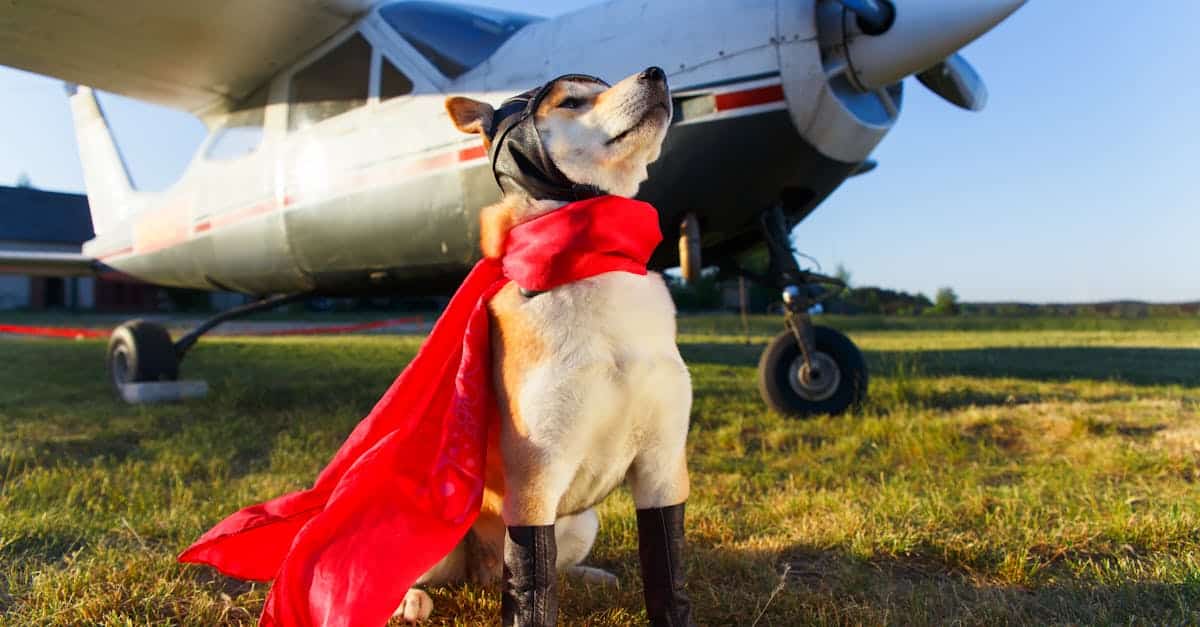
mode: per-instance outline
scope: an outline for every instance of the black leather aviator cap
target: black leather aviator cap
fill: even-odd
[[[492,141],[489,155],[496,182],[505,194],[521,191],[538,200],[556,200],[570,202],[605,195],[605,191],[594,186],[575,183],[560,171],[546,151],[535,122],[534,114],[555,83],[562,80],[587,81],[609,87],[608,83],[594,76],[575,74],[567,74],[554,79],[541,86],[508,99],[494,112],[492,126],[488,134]]]

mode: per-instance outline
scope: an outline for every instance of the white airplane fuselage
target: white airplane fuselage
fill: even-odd
[[[982,16],[939,40],[904,21],[908,4],[927,12],[934,0],[898,0],[897,31],[863,43],[852,16],[833,0],[705,0],[679,1],[615,0],[555,19],[534,22],[518,30],[481,63],[461,73],[402,34],[384,17],[385,3],[278,73],[240,112],[205,117],[211,131],[182,179],[165,193],[133,192],[90,89],[80,89],[72,98],[97,235],[83,250],[114,270],[157,284],[262,294],[288,292],[342,293],[393,290],[435,292],[452,288],[478,257],[478,211],[499,196],[482,144],[454,129],[442,105],[446,95],[464,95],[495,103],[563,73],[588,73],[613,81],[653,64],[665,68],[675,103],[675,119],[660,158],[638,196],[659,208],[666,242],[651,263],[660,268],[678,263],[672,241],[686,212],[698,215],[707,259],[734,255],[760,243],[756,216],[778,202],[793,221],[802,219],[860,166],[896,121],[901,108],[901,80],[929,58],[943,58],[986,30]],[[349,105],[322,96],[323,86],[311,76],[323,69],[361,80],[361,97]],[[877,51],[892,36],[897,49],[911,50],[916,36],[930,49],[908,61]],[[1021,4],[1020,0],[988,0],[990,27]],[[980,8],[946,10],[965,15]]]

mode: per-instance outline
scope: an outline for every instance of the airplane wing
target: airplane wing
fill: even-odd
[[[101,268],[96,259],[77,253],[66,253],[0,250],[0,274],[12,274],[59,277],[72,276],[88,276],[96,274]]]
[[[38,73],[202,115],[221,111],[256,89],[273,74],[369,10],[373,0],[40,0],[4,2],[0,15],[0,64]]]

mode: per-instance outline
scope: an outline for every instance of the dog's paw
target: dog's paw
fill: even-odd
[[[567,571],[568,576],[585,584],[606,587],[619,587],[619,583],[618,579],[614,574],[599,568],[578,565],[570,567]]]
[[[409,623],[415,623],[424,621],[431,615],[433,607],[432,599],[425,591],[415,588],[411,588],[407,592],[402,602],[393,615]]]

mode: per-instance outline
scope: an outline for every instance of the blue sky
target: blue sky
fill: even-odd
[[[851,270],[855,285],[879,285],[931,294],[941,285],[953,286],[966,300],[1082,301],[1123,298],[1169,301],[1200,300],[1200,198],[1196,168],[1200,136],[1200,42],[1193,26],[1200,22],[1200,2],[1144,3],[1110,0],[1082,3],[1057,0],[1034,0],[1005,23],[964,51],[989,85],[990,107],[980,115],[957,110],[910,81],[900,122],[875,152],[880,168],[848,182],[795,231],[799,249],[819,259],[827,270],[842,262]],[[23,171],[43,189],[83,191],[82,176],[65,96],[57,81],[0,67],[0,184],[12,184]],[[199,123],[183,114],[108,96],[105,103],[139,187],[161,189],[180,174],[204,131]],[[590,1],[475,1],[482,4],[550,15],[589,5]]]

